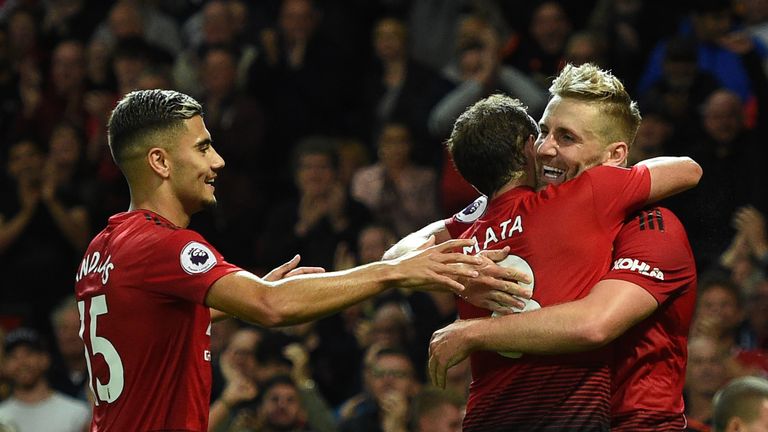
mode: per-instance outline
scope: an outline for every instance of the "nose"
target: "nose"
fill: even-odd
[[[213,158],[212,169],[214,170],[218,170],[224,167],[225,166],[225,162],[224,160],[212,146],[211,149]]]
[[[537,156],[545,156],[552,157],[556,156],[557,152],[557,145],[552,135],[548,134],[537,141],[535,145],[536,147],[536,152]]]

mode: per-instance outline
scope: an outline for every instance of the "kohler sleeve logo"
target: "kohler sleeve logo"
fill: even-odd
[[[614,262],[612,270],[627,270],[637,272],[640,274],[662,280],[664,280],[664,273],[658,268],[652,268],[647,263],[631,258],[617,258]]]

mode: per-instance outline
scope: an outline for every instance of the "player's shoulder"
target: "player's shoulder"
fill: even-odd
[[[681,221],[672,211],[667,208],[659,206],[649,206],[641,209],[634,213],[626,220],[622,230],[624,232],[645,232],[649,233],[656,232],[662,233],[671,232],[684,232],[684,228]]]
[[[647,169],[643,166],[637,165],[632,167],[628,167],[608,165],[597,165],[586,170],[580,177],[585,177],[585,179],[604,178],[611,178],[619,176],[625,176],[631,173],[636,173]]]
[[[471,224],[482,217],[486,213],[488,205],[488,198],[484,195],[479,197],[461,211],[457,213],[452,217],[452,221],[464,224]]]

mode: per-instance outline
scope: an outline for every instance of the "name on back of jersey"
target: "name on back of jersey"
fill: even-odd
[[[76,282],[79,282],[83,278],[91,274],[100,274],[102,285],[106,285],[109,278],[110,272],[115,267],[111,260],[111,255],[107,255],[103,260],[100,252],[96,251],[91,254],[87,254],[82,261],[80,268],[76,276]]]
[[[515,233],[520,234],[523,232],[522,216],[518,215],[513,218],[510,218],[498,224],[498,226],[490,226],[486,227],[485,232],[477,232],[472,237],[475,241],[474,246],[468,246],[463,248],[463,253],[468,254],[475,254],[482,250],[486,250],[491,245],[500,241],[509,238]]]

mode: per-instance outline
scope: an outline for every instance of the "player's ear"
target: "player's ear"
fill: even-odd
[[[160,147],[153,147],[148,150],[147,155],[147,159],[150,169],[162,178],[165,179],[170,176],[170,163],[167,151]]]
[[[620,141],[618,142],[614,142],[605,147],[605,159],[602,165],[617,166],[626,166],[627,163],[628,153],[629,152],[627,144],[624,142]]]

